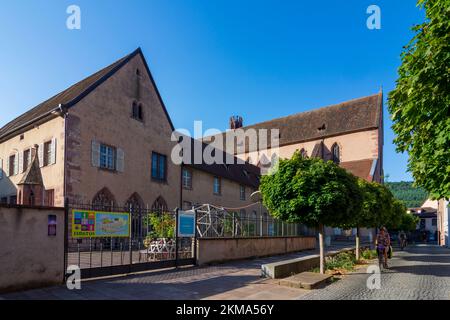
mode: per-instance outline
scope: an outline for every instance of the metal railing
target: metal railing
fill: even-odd
[[[281,237],[304,236],[315,236],[316,232],[315,229],[309,228],[305,225],[293,223],[288,223],[275,219],[267,214],[256,211],[247,213],[231,211],[210,205],[203,205],[196,208],[197,216],[197,229],[198,237],[203,238],[229,238],[258,237]]]

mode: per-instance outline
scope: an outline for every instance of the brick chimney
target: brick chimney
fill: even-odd
[[[243,118],[239,116],[233,116],[231,117],[230,118],[230,129],[238,129],[243,127]]]

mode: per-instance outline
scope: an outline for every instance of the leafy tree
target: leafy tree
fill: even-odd
[[[373,182],[368,182],[362,179],[358,179],[358,185],[361,191],[363,200],[360,213],[354,216],[351,222],[348,226],[350,228],[356,228],[356,259],[359,260],[360,256],[360,228],[370,228],[379,227],[385,217],[389,215],[390,206],[389,195],[383,187],[383,186]]]
[[[420,207],[425,201],[428,197],[427,192],[423,188],[419,187],[415,187],[412,182],[407,182],[404,181],[400,182],[385,182],[385,184],[390,190],[393,193],[394,197],[402,201],[407,208],[411,208]]]
[[[401,57],[402,63],[398,71],[399,75],[395,89],[389,95],[389,109],[394,123],[393,128],[396,135],[395,141],[398,151],[409,153],[408,169],[411,171],[417,185],[422,186],[434,199],[450,197],[450,0],[419,0],[418,5],[425,9],[426,17],[425,22],[414,27],[415,36],[404,49]]]
[[[319,233],[320,259],[320,272],[324,274],[324,266],[325,258],[323,241],[324,225],[332,227],[346,227],[354,216],[360,213],[362,202],[362,195],[357,183],[357,178],[347,172],[330,161],[326,162],[316,158],[304,158],[297,151],[291,159],[280,160],[278,169],[261,178],[260,190],[262,195],[263,203],[275,218],[291,223],[302,223],[312,227],[318,227]]]
[[[420,219],[416,216],[412,215],[413,214],[404,213],[402,216],[401,224],[399,229],[406,231],[412,231],[416,230],[418,224]]]

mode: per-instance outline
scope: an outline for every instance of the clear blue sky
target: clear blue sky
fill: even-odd
[[[402,48],[412,36],[411,25],[422,22],[424,14],[417,8],[414,0],[283,1],[185,0],[138,1],[84,0],[52,0],[20,1],[3,1],[0,10],[0,90],[1,126],[42,101],[137,48],[142,47],[160,91],[176,128],[192,129],[194,120],[203,120],[205,128],[227,129],[229,116],[235,114],[243,116],[246,125],[376,93],[382,85],[386,95],[394,86]],[[396,154],[388,114],[385,110],[385,172],[390,175],[390,181],[411,180],[410,174],[406,172],[407,155]],[[82,30],[68,30],[66,26],[66,8],[72,4],[80,5],[82,12]],[[382,8],[382,30],[368,30],[366,26],[366,9],[372,3]]]

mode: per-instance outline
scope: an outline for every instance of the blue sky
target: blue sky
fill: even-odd
[[[0,37],[2,45],[0,52],[0,126],[67,87],[139,47],[143,49],[156,82],[176,128],[192,129],[194,120],[202,120],[205,128],[227,129],[229,115],[242,115],[246,125],[377,93],[382,85],[386,96],[394,87],[402,48],[412,36],[411,25],[422,22],[424,13],[417,8],[414,0],[276,1],[171,0],[167,1],[45,0],[27,1],[20,0],[4,2],[0,8]],[[411,180],[410,174],[406,172],[407,155],[395,153],[391,123],[385,109],[385,171],[390,181]],[[374,3],[381,8],[381,30],[369,30],[366,26],[366,8]],[[78,5],[82,11],[81,30],[66,29],[67,7],[73,4]]]

